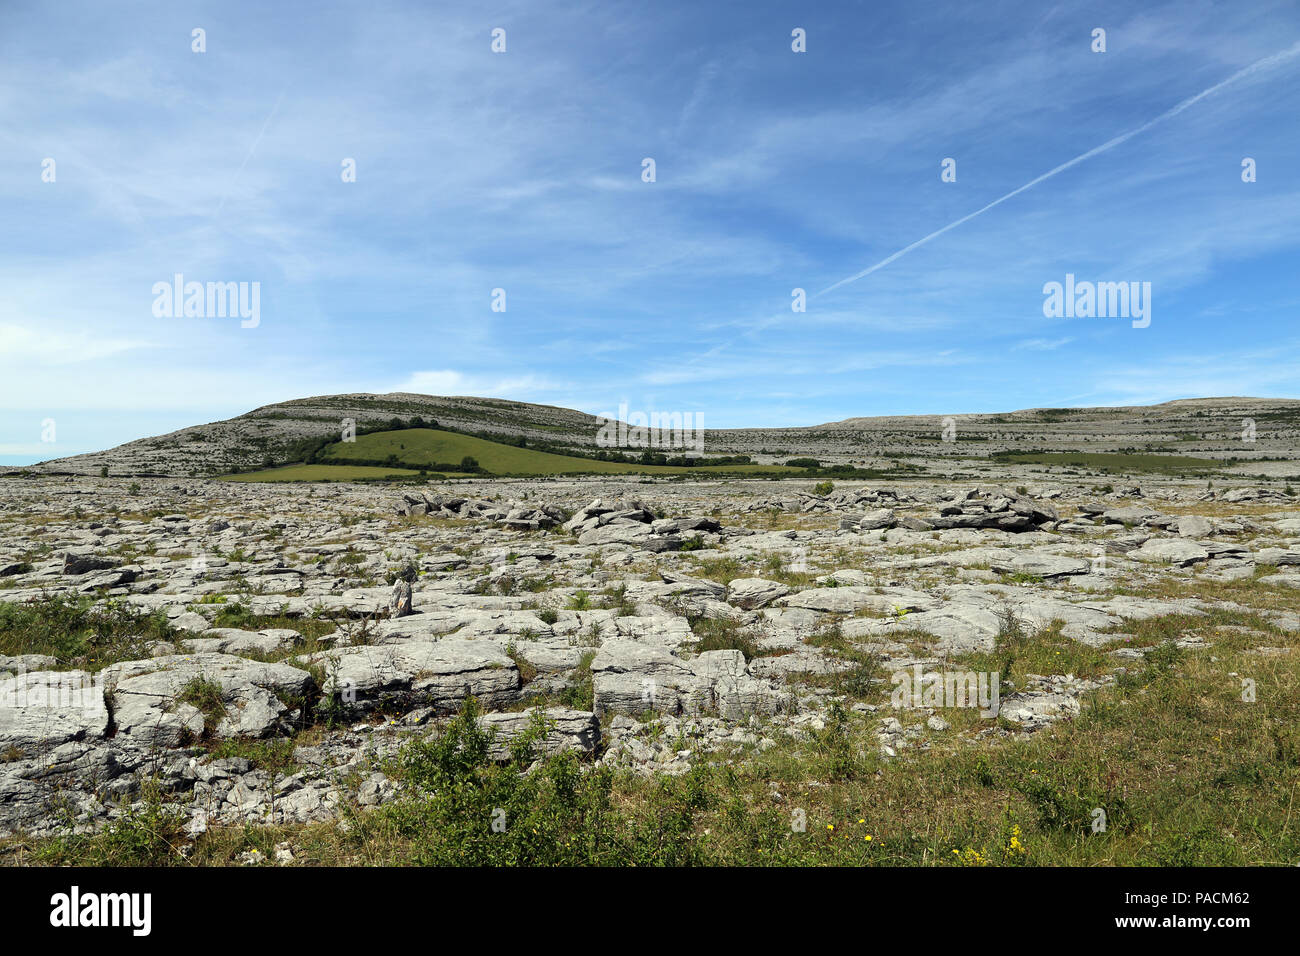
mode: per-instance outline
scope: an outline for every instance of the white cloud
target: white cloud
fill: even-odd
[[[535,375],[518,376],[483,374],[465,374],[455,369],[418,371],[412,374],[399,385],[389,390],[443,396],[470,396],[507,398],[527,401],[528,397],[557,391],[569,387]]]
[[[107,337],[83,331],[66,331],[48,328],[36,330],[13,324],[0,324],[0,365],[59,364],[86,362],[119,354],[130,350],[155,347],[150,343],[142,341]]]

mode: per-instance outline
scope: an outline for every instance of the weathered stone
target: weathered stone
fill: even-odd
[[[740,651],[710,651],[686,661],[664,649],[626,641],[613,641],[604,645],[591,663],[597,714],[618,712],[635,714],[650,711],[672,714],[715,712],[734,718],[753,712],[772,713],[780,707],[780,698],[767,684],[751,677]]]
[[[1204,538],[1210,536],[1213,531],[1213,526],[1209,519],[1198,515],[1183,515],[1178,518],[1176,522],[1177,533],[1182,537],[1193,538]]]
[[[1104,522],[1113,524],[1138,525],[1148,523],[1152,519],[1160,517],[1160,513],[1147,506],[1139,505],[1132,505],[1108,510],[1102,514]]]
[[[120,562],[111,558],[83,551],[67,551],[64,556],[62,573],[66,575],[81,575],[89,572],[116,568]]]
[[[113,716],[119,735],[130,736],[143,745],[176,746],[187,738],[210,733],[217,737],[263,736],[274,730],[290,708],[279,698],[306,698],[314,688],[314,680],[307,671],[286,664],[258,662],[227,654],[203,652],[190,655],[169,656],[111,665],[102,672],[107,690],[113,702]],[[215,687],[222,712],[206,716],[190,699],[206,704],[208,687]]]
[[[871,610],[884,614],[892,613],[896,610],[915,611],[932,609],[939,604],[939,600],[921,592],[903,588],[892,588],[879,591],[870,587],[856,586],[809,589],[780,598],[775,602],[780,606],[838,613],[853,613],[865,610]]]
[[[1146,561],[1172,564],[1183,567],[1208,560],[1209,552],[1198,544],[1184,539],[1154,538],[1149,540],[1140,548],[1133,552],[1133,557]]]
[[[411,583],[405,580],[399,579],[394,584],[389,606],[389,618],[402,618],[413,613],[412,603],[413,599]]]
[[[482,715],[479,719],[480,726],[496,734],[490,753],[494,760],[504,760],[509,756],[510,746],[518,736],[533,729],[539,713],[545,729],[543,737],[535,746],[535,753],[550,754],[571,751],[583,754],[593,754],[600,745],[601,736],[599,721],[593,712],[561,708],[548,708],[541,711],[528,711],[516,713],[493,713]]]
[[[898,522],[895,512],[890,509],[878,509],[866,513],[861,519],[858,525],[861,530],[866,531],[885,529],[894,527]]]
[[[773,601],[789,593],[789,588],[781,583],[758,578],[738,578],[732,580],[728,586],[728,601],[739,608],[750,610],[765,607]]]
[[[1026,574],[1044,578],[1050,578],[1089,573],[1091,567],[1088,561],[1080,559],[1050,554],[1028,552],[1014,554],[1006,559],[996,559],[990,564],[993,571],[1005,574]]]
[[[297,631],[284,629],[254,632],[230,628],[204,630],[194,637],[180,640],[182,646],[195,652],[211,652],[236,655],[260,654],[265,655],[290,647],[302,640]]]
[[[61,671],[41,670],[8,677],[0,676],[0,752],[13,748],[29,757],[72,741],[91,741],[101,739],[108,730],[109,716],[101,683],[86,671]]]
[[[348,704],[369,705],[390,699],[424,703],[441,713],[456,712],[467,697],[474,696],[487,709],[506,707],[519,697],[519,675],[517,667],[501,646],[490,641],[447,638],[434,642],[409,641],[375,646],[359,646],[313,655],[310,660],[325,667],[327,676],[324,691]]]

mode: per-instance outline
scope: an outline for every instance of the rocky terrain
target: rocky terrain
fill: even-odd
[[[1170,644],[1213,655],[1219,634],[1256,655],[1289,654],[1288,637],[1300,634],[1300,501],[1276,487],[1142,479],[1114,487],[1064,481],[1010,487],[974,482],[902,481],[813,492],[809,481],[475,480],[421,488],[236,484],[207,480],[34,476],[0,478],[0,836],[27,839],[95,830],[141,807],[146,787],[158,787],[183,814],[189,838],[218,826],[325,822],[397,799],[404,785],[384,769],[406,741],[428,735],[475,697],[499,757],[544,712],[544,750],[578,752],[586,766],[646,777],[682,774],[700,759],[741,760],[817,732],[844,711],[870,728],[879,759],[939,747],[1013,745],[1079,713],[1084,696],[1121,679],[1153,646],[1149,622],[1183,621]],[[891,707],[891,673],[985,669],[1011,638],[1049,634],[1058,657],[1004,673],[997,717],[973,720],[949,707]]]
[[[1131,407],[1032,409],[998,414],[924,415],[857,418],[805,428],[716,429],[704,414],[705,450],[708,455],[747,455],[760,464],[781,463],[793,457],[811,456],[827,464],[907,469],[934,476],[1013,482],[1044,469],[991,459],[999,453],[1047,451],[1103,454],[1121,451],[1195,457],[1235,462],[1226,469],[1241,476],[1300,478],[1294,452],[1300,445],[1300,399],[1210,398]],[[302,439],[340,435],[341,422],[350,418],[360,429],[418,416],[463,431],[492,436],[519,437],[586,452],[596,449],[599,424],[594,416],[568,409],[495,399],[393,393],[320,396],[261,407],[238,417],[139,440],[105,451],[57,459],[29,468],[47,473],[124,476],[207,476],[262,467],[267,461],[283,462],[288,448]]]

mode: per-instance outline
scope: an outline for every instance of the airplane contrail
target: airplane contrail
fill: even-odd
[[[272,110],[268,115],[239,168],[237,170],[227,190],[213,215],[214,218],[220,214],[232,190],[255,151],[273,119],[278,112],[286,92],[282,90]]]
[[[908,245],[864,270],[837,282],[813,295],[819,296],[856,281],[897,260],[911,251],[1020,194],[1044,181],[1093,157],[1102,154],[1185,110],[1201,100],[1249,75],[1269,69],[1300,54],[1300,41],[1287,49],[1251,64],[1211,87],[1182,101],[1153,119],[1059,165],[977,210]]]
[[[1247,66],[1207,89],[1180,102],[1153,119],[1061,164],[979,209],[908,245],[864,270],[837,282],[810,297],[815,298],[858,280],[890,264],[914,249],[963,224],[1061,172],[1109,150],[1160,123],[1184,111],[1201,100],[1249,75],[1269,69],[1300,54],[1300,41],[1290,47]],[[788,313],[780,311],[751,326],[740,335],[745,336],[753,335],[788,318]],[[707,351],[688,360],[687,365],[693,365],[711,358],[725,351],[735,343],[734,339],[723,341]]]

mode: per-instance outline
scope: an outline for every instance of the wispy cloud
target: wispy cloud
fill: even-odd
[[[1012,348],[1018,351],[1051,351],[1062,347],[1074,341],[1073,337],[1064,337],[1056,339],[1049,339],[1039,338],[1026,340],[1016,343]]]
[[[131,350],[157,348],[156,343],[141,339],[122,339],[102,336],[86,331],[60,331],[48,327],[38,330],[14,324],[0,324],[0,367],[36,364],[41,365],[67,365],[118,356]]]

